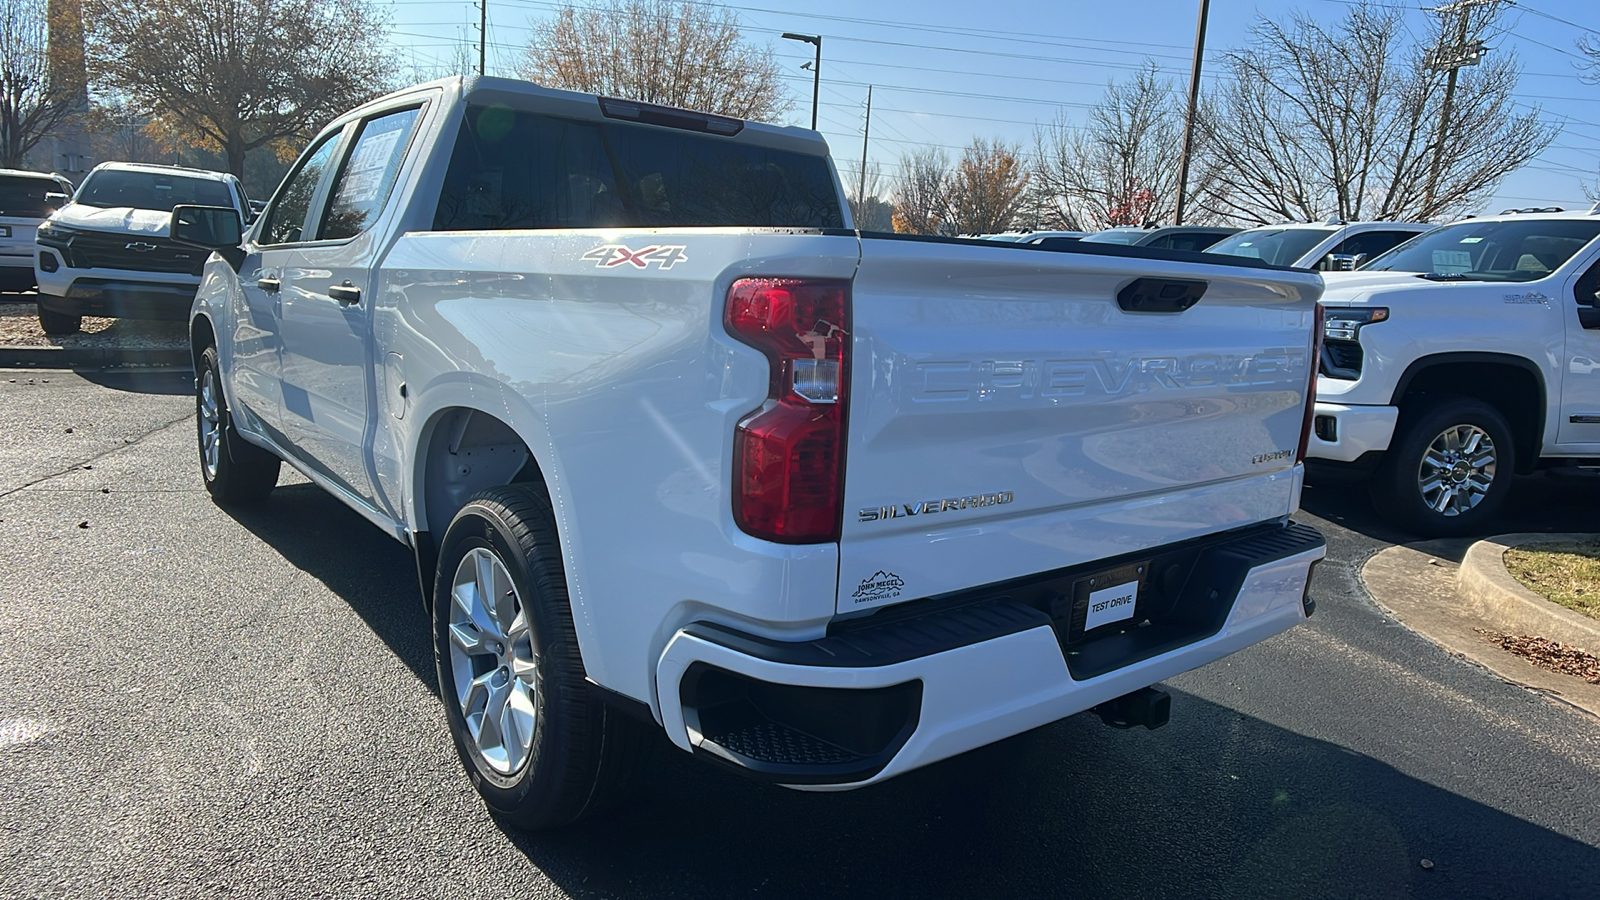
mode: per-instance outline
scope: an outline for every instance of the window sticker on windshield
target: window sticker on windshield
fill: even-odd
[[[1471,237],[1464,238],[1458,243],[1463,244],[1474,244],[1482,241],[1484,239],[1480,236]]]
[[[1261,252],[1260,248],[1251,247],[1247,244],[1243,244],[1236,248],[1234,255],[1251,258],[1261,259]]]
[[[1472,260],[1471,255],[1468,251],[1434,250],[1432,254],[1432,270],[1438,274],[1464,274],[1472,270]]]

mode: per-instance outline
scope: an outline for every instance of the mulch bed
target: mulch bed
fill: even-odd
[[[1578,677],[1591,684],[1600,684],[1600,658],[1576,647],[1534,636],[1514,635],[1482,629],[1476,629],[1491,643],[1537,666],[1556,673]]]
[[[188,347],[186,323],[180,322],[84,317],[81,333],[56,337],[46,336],[38,324],[36,304],[29,295],[0,295],[0,346],[35,347],[155,349]]]

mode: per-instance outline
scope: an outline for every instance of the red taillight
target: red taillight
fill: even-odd
[[[812,543],[838,540],[841,518],[845,419],[848,395],[848,282],[805,279],[753,278],[736,281],[731,287],[724,319],[730,335],[764,352],[770,363],[768,402],[738,425],[734,441],[733,514],[740,529],[753,536],[782,543]]]
[[[1315,306],[1313,319],[1314,323],[1314,330],[1309,361],[1309,376],[1305,399],[1302,427],[1295,459],[1296,463],[1302,462],[1305,458],[1311,433],[1312,433],[1318,373],[1320,369],[1320,358],[1324,335],[1325,309],[1319,301]]]

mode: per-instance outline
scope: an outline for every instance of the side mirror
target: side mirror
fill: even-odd
[[[173,208],[169,235],[173,241],[217,252],[236,268],[242,262],[243,254],[239,246],[242,238],[243,224],[238,211],[229,207],[179,205]]]
[[[44,198],[46,205],[58,210],[70,203],[70,196],[64,192],[45,192]]]
[[[237,210],[226,207],[192,206],[180,205],[173,208],[171,224],[171,237],[174,241],[214,250],[238,246],[242,237],[243,224]]]

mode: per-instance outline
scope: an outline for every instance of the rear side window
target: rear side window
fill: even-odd
[[[618,227],[843,227],[843,217],[827,158],[741,144],[721,137],[646,125],[568,120],[498,107],[470,107],[459,134],[436,212],[434,230],[476,230]]]
[[[31,178],[15,176],[0,176],[0,215],[33,218],[45,218],[55,211],[45,203],[45,193],[60,190],[56,183],[48,178]]]
[[[1401,231],[1373,231],[1351,236],[1344,240],[1330,252],[1334,254],[1361,255],[1371,258],[1385,252],[1415,236],[1419,232]]]
[[[1164,243],[1153,242],[1151,246],[1161,246],[1170,249],[1188,251],[1202,251],[1215,244],[1226,235],[1216,232],[1179,232],[1162,239]]]
[[[418,107],[382,115],[365,121],[330,193],[331,201],[319,232],[318,239],[331,240],[354,237],[369,227],[382,209],[396,181],[412,129],[420,113]]]

